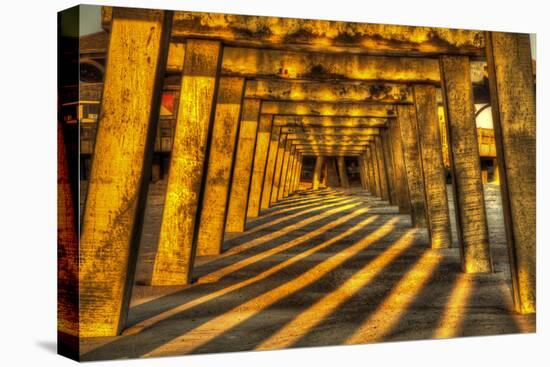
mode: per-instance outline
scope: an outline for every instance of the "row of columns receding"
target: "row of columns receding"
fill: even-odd
[[[369,73],[352,75],[350,85],[345,75],[330,81],[315,79],[306,83],[277,75],[270,79],[264,71],[252,75],[245,64],[232,63],[222,41],[187,38],[181,76],[179,105],[157,252],[150,285],[179,285],[191,283],[195,256],[221,254],[224,232],[244,232],[246,220],[298,190],[304,156],[317,156],[312,187],[317,190],[324,156],[338,156],[338,168],[342,170],[344,155],[358,158],[362,188],[411,215],[413,226],[428,228],[432,248],[451,247],[451,232],[437,108],[436,86],[441,88],[445,114],[462,270],[471,273],[492,271],[492,267],[477,140],[469,56],[444,54],[436,60],[438,82],[433,82],[433,70],[422,74],[427,65],[397,61],[402,69],[368,56]],[[79,240],[76,230],[72,239],[80,243],[78,265],[69,270],[78,281],[80,337],[118,335],[124,327],[135,271],[148,179],[150,175],[155,126],[168,50],[169,12],[144,11],[143,19],[126,18],[122,9],[113,13],[100,117]],[[487,32],[486,37],[487,61],[515,305],[518,312],[535,312],[535,101],[528,35]],[[70,196],[61,196],[61,210],[71,212]],[[374,92],[374,86],[387,84],[386,97]],[[331,58],[330,62],[345,71],[345,59]],[[397,100],[390,95],[397,82],[401,97]],[[60,167],[61,185],[65,175]],[[308,52],[299,55],[307,59]]]

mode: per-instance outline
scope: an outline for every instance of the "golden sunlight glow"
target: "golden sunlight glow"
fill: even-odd
[[[352,276],[336,290],[328,294],[294,319],[269,338],[259,345],[256,349],[279,349],[289,347],[297,339],[306,334],[333,312],[342,304],[362,288],[369,284],[384,268],[404,252],[413,242],[413,230],[411,230],[373,260],[369,262]]]
[[[351,337],[346,340],[346,344],[355,344],[369,342],[381,341],[389,331],[390,332],[399,320],[402,314],[407,311],[408,307],[423,287],[441,260],[441,255],[431,251],[426,251],[412,268],[408,271],[382,303],[378,307],[376,311],[361,325]]]
[[[389,233],[399,218],[394,218],[380,226],[367,237],[315,266],[294,279],[271,290],[234,308],[219,316],[214,318],[179,337],[172,340],[144,355],[149,357],[172,353],[188,353],[222,334],[231,328],[248,319],[276,302],[297,292],[318,280]],[[368,217],[366,220],[313,248],[303,252],[278,265],[281,268],[306,257],[337,242],[362,228],[362,227],[374,220]],[[177,345],[185,338],[185,347],[181,348]]]
[[[458,274],[451,294],[445,308],[445,312],[440,324],[433,336],[435,338],[449,338],[458,336],[464,315],[463,314],[468,302],[469,297],[471,293],[471,287],[468,275],[463,273]]]

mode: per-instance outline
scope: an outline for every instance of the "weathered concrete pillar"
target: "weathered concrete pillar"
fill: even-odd
[[[365,163],[366,169],[369,185],[369,190],[371,195],[376,197],[377,196],[377,189],[375,172],[375,168],[372,162],[372,151],[370,146],[366,149],[365,156]]]
[[[204,194],[199,221],[197,237],[197,255],[202,256],[219,255],[221,251],[225,226],[231,178],[231,174],[241,111],[245,79],[238,77],[222,77],[220,80],[209,152]]]
[[[432,248],[449,248],[452,244],[449,210],[447,198],[445,172],[443,161],[436,101],[436,90],[434,85],[415,85],[413,89],[417,116],[418,136],[420,147],[423,173],[426,196],[426,202],[428,222]]]
[[[325,161],[327,166],[326,177],[327,186],[334,187],[339,187],[340,185],[337,172],[336,161],[335,157],[328,157]]]
[[[324,164],[325,157],[323,156],[317,156],[316,159],[313,175],[312,182],[312,186],[313,190],[318,190],[319,188],[321,178],[321,174]]]
[[[271,190],[270,204],[276,203],[278,199],[278,192],[282,174],[282,170],[284,162],[285,153],[287,148],[287,134],[281,134],[276,155],[276,160],[273,178],[273,182]],[[288,149],[290,149],[290,141],[289,145]]]
[[[293,185],[293,192],[299,190],[299,186],[300,184],[302,167],[303,161],[303,157],[301,153],[299,153],[297,159],[297,163],[298,163],[296,168],[294,180]]]
[[[389,130],[387,130],[394,170],[396,186],[396,195],[400,214],[411,214],[407,177],[403,154],[402,142],[400,133],[399,122],[397,119],[391,119],[388,123]]]
[[[536,104],[529,35],[497,32],[486,32],[489,79],[491,91],[492,109],[499,168],[502,173],[501,182],[502,197],[516,311],[523,313],[532,313],[536,311]]]
[[[377,165],[379,170],[380,190],[381,198],[384,200],[389,201],[389,192],[388,175],[386,165],[384,158],[383,150],[381,141],[380,136],[375,136],[374,141],[374,149],[375,149]]]
[[[237,149],[235,155],[235,161],[233,169],[232,179],[225,231],[228,232],[243,232],[245,229],[246,217],[250,185],[256,140],[261,101],[257,99],[244,99],[237,143]]]
[[[493,159],[493,178],[492,182],[498,184],[500,183],[500,172],[499,168],[498,159],[494,158],[496,159]]]
[[[416,114],[414,105],[400,105],[397,107],[398,113],[398,121],[403,152],[403,157],[407,179],[410,204],[413,226],[423,228],[427,227],[427,217],[425,203],[425,189],[422,171],[422,165],[418,141]]]
[[[114,8],[107,53],[107,61],[100,115],[85,207],[82,218],[79,265],[80,269],[79,296],[80,308],[79,337],[114,336],[121,332],[125,323],[133,284],[153,151],[155,134],[160,105],[160,95],[168,48],[168,39],[172,14],[165,11],[128,8]]]
[[[386,169],[388,181],[388,185],[389,203],[392,205],[397,205],[398,201],[397,197],[396,188],[397,183],[396,182],[394,169],[393,165],[393,161],[391,155],[391,149],[389,139],[389,131],[386,129],[382,129],[380,139],[381,139],[382,151]]]
[[[198,207],[204,193],[203,186],[207,140],[211,126],[211,119],[218,79],[222,48],[220,42],[189,39],[186,43],[179,104],[165,198],[159,240],[150,283],[154,285],[178,285],[190,283],[195,251],[194,239]]]
[[[348,177],[345,162],[345,158],[342,156],[338,156],[337,159],[338,174],[339,174],[341,185],[344,188],[349,188],[350,186]]]
[[[357,160],[358,164],[359,171],[360,175],[361,186],[363,190],[368,190],[368,188],[366,180],[366,176],[363,162],[361,161],[363,160],[362,156],[359,156]]]
[[[161,165],[160,156],[156,155],[153,156],[151,175],[151,182],[155,183],[159,181],[161,178]]]
[[[64,340],[78,338],[79,334],[79,250],[78,231],[76,213],[78,212],[76,194],[77,167],[71,172],[72,166],[68,160],[62,123],[58,121],[57,135],[58,139],[57,170],[57,184],[58,204],[57,208],[58,268],[58,304],[57,308],[58,326],[58,347],[60,352],[72,354],[75,348],[72,340]],[[66,338],[67,334],[74,338]],[[78,339],[73,342],[78,343]]]
[[[282,197],[284,198],[288,196],[289,195],[290,185],[291,180],[295,162],[296,148],[293,144],[290,151],[289,159],[285,175],[284,183],[283,188],[283,193]]]
[[[445,109],[449,143],[451,170],[453,181],[453,187],[458,234],[461,249],[463,270],[468,273],[485,272],[492,272],[492,266],[484,199],[474,111],[473,93],[470,75],[470,67],[469,58],[465,56],[441,56],[440,61],[442,80],[442,93]]]
[[[288,139],[287,138],[282,158],[282,163],[278,181],[277,182],[277,192],[275,196],[277,202],[283,198],[285,182],[286,180],[291,153],[292,147],[292,140]]]
[[[270,140],[273,117],[272,115],[261,115],[259,123],[254,156],[252,177],[251,179],[248,203],[247,217],[254,218],[259,216],[264,176],[266,171]]]
[[[269,208],[271,195],[275,172],[277,158],[277,154],[279,149],[279,142],[281,139],[281,128],[276,126],[272,126],[272,130],[271,134],[267,160],[266,164],[265,173],[262,185],[263,186],[261,196],[260,208],[263,209]]]
[[[376,147],[374,143],[374,142],[370,144],[370,162],[369,162],[372,167],[373,171],[372,172],[374,180],[374,182],[375,196],[376,196],[382,199],[382,190],[380,178],[380,169],[378,159],[376,152]]]

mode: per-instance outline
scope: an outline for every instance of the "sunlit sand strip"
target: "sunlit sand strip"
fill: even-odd
[[[392,231],[397,218],[393,218],[369,235],[342,251],[335,254],[294,279],[236,307],[217,317],[193,329],[181,336],[155,349],[143,356],[157,356],[178,353],[188,353],[205,344],[275,303],[310,285],[338,267]],[[362,223],[350,229],[325,242],[325,247],[338,241],[361,228]]]
[[[272,217],[278,216],[285,213],[306,208],[311,208],[321,204],[336,203],[348,199],[347,197],[339,195],[328,195],[326,196],[317,198],[317,199],[305,202],[296,203],[283,207],[277,209],[261,215],[261,216],[256,218],[268,219]],[[265,227],[265,224],[257,227]],[[267,223],[273,223],[272,221]]]
[[[278,246],[259,253],[229,265],[205,276],[199,279],[200,283],[217,281],[228,274],[232,273],[251,264],[304,243],[304,241],[310,240],[317,236],[327,232],[351,219],[360,215],[366,214],[369,210],[368,208],[362,208],[349,214],[343,216],[325,225],[308,232]],[[332,212],[335,213],[349,209],[355,206],[355,203],[341,208],[336,209]]]
[[[311,193],[306,195],[295,197],[290,198],[286,198],[270,207],[273,208],[277,208],[288,207],[288,206],[317,201],[320,199],[328,197],[336,197],[340,193],[336,190],[326,190],[316,193]]]
[[[324,249],[339,240],[357,231],[373,222],[379,218],[378,216],[372,216],[359,223],[355,226],[328,240],[316,246],[298,254],[264,271],[253,277],[214,292],[186,303],[141,322],[127,329],[123,333],[124,335],[133,334],[138,332],[147,327],[149,327],[169,317],[206,302],[254,283],[260,281],[285,268],[315,253]]]
[[[413,242],[415,230],[411,230],[400,238],[396,242],[357,272],[347,280],[336,290],[328,294],[288,323],[282,328],[256,347],[257,350],[268,349],[279,349],[289,347],[296,341],[306,334],[338,308],[342,304],[367,285],[395,259],[401,255]]]
[[[389,333],[399,320],[401,316],[407,309],[410,304],[421,290],[441,260],[441,255],[428,250],[394,287],[391,292],[368,319],[361,325],[351,337],[346,340],[346,344],[355,344],[369,342],[382,341],[387,333]]]
[[[347,200],[335,204],[331,204],[324,206],[318,206],[313,210],[317,210],[321,208],[325,209],[319,214],[305,219],[296,223],[294,223],[283,228],[257,237],[252,240],[231,248],[220,255],[208,260],[203,260],[200,265],[205,264],[210,262],[217,261],[222,258],[240,253],[248,249],[258,246],[274,239],[291,231],[304,227],[309,224],[313,223],[338,212],[350,209],[361,204],[357,202],[346,205],[345,204],[355,201],[353,200]],[[325,210],[332,207],[337,207],[329,210]],[[292,216],[287,216],[286,219],[287,219]]]
[[[470,285],[468,274],[460,273],[457,276],[452,292],[446,305],[444,315],[437,330],[436,330],[432,338],[450,338],[458,336],[464,317],[465,310],[471,293],[471,283]]]

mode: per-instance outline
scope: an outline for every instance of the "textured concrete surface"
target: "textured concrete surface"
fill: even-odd
[[[289,197],[247,223],[247,232],[226,236],[221,257],[198,257],[194,275],[196,282],[190,286],[154,287],[140,285],[150,271],[160,224],[165,182],[151,184],[136,279],[127,328],[121,337],[87,338],[81,343],[84,360],[130,358],[179,354],[222,352],[438,338],[528,332],[535,330],[535,315],[521,316],[513,312],[510,279],[498,185],[485,185],[485,191],[494,274],[461,274],[456,232],[452,249],[430,250],[426,229],[412,228],[410,217],[398,214],[398,208],[374,199],[356,187],[349,189],[323,189],[315,192],[303,191]],[[455,232],[452,198],[449,194],[452,226]]]

